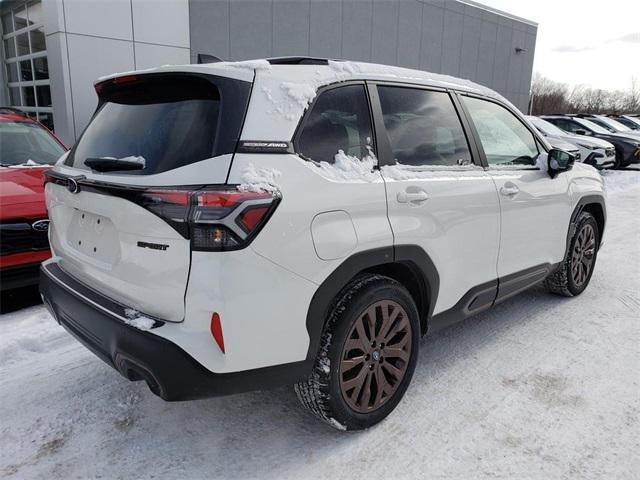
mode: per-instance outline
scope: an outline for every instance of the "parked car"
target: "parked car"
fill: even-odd
[[[469,82],[402,68],[310,58],[287,58],[245,62],[165,67],[109,77],[96,84],[99,108],[69,155],[47,173],[46,196],[53,227],[50,234],[54,257],[42,266],[41,294],[54,317],[92,351],[130,380],[143,380],[164,400],[182,400],[293,384],[301,403],[320,419],[339,429],[360,430],[381,421],[395,408],[409,385],[420,350],[420,337],[486,309],[542,281],[553,294],[580,295],[591,279],[606,220],[603,180],[595,169],[574,162],[571,154],[552,148],[509,102],[491,90]]]
[[[595,123],[611,133],[618,133],[632,136],[636,138],[640,139],[640,132],[637,132],[617,121],[616,120],[603,115],[582,114],[578,117],[587,119],[594,123]]]
[[[572,135],[560,129],[551,123],[538,117],[528,116],[527,118],[533,125],[550,143],[555,148],[564,149],[575,155],[575,150],[578,150],[579,154],[575,159],[599,169],[610,168],[615,165],[615,147],[607,141],[591,137]],[[562,146],[562,142],[572,146],[571,148]]]
[[[616,150],[616,159],[615,168],[623,168],[633,164],[640,163],[640,140],[630,135],[609,132],[600,126],[587,119],[573,116],[553,115],[546,115],[540,117],[561,129],[571,134],[586,136],[605,140],[613,144]]]
[[[620,123],[634,131],[640,131],[640,118],[629,115],[610,115],[610,117]]]
[[[18,110],[0,107],[0,284],[0,291],[38,284],[40,262],[51,257],[47,237],[48,223],[44,195],[44,181],[43,172],[65,152],[66,147],[45,127]]]

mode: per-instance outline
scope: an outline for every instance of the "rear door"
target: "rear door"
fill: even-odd
[[[439,293],[434,309],[436,314],[453,308],[466,294],[470,294],[467,313],[490,306],[495,296],[495,285],[488,285],[489,292],[475,302],[471,290],[488,282],[495,282],[499,239],[499,205],[494,183],[472,153],[473,149],[464,132],[462,122],[451,96],[447,91],[379,83],[373,93],[374,105],[379,105],[379,121],[376,125],[378,149],[383,166],[381,170],[387,189],[388,215],[394,236],[394,245],[418,245],[429,255],[439,273]]]
[[[217,76],[178,74],[151,74],[122,77],[96,86],[101,102],[91,122],[64,162],[53,169],[46,187],[47,205],[52,223],[50,239],[55,258],[63,269],[96,290],[129,307],[168,321],[181,321],[184,317],[184,298],[190,268],[191,252],[187,220],[193,191],[208,186],[225,183],[247,104],[251,83]],[[88,168],[87,159],[103,159],[105,166]]]
[[[568,224],[571,213],[571,204],[566,175],[559,175],[552,179],[537,161],[546,162],[546,153],[528,126],[512,112],[502,105],[488,99],[465,95],[461,95],[461,99],[475,127],[483,154],[489,167],[488,171],[495,182],[499,194],[501,211],[501,235],[498,273],[500,278],[514,274],[522,277],[521,281],[514,279],[512,292],[508,292],[506,283],[501,282],[501,296],[510,293],[514,293],[545,277],[549,266],[562,260],[565,251]]]

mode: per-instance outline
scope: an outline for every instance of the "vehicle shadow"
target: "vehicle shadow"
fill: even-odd
[[[39,292],[38,285],[26,287],[2,292],[0,298],[0,314],[10,313],[21,309],[41,304],[42,302]]]
[[[402,432],[416,420],[417,410],[428,409],[429,400],[424,393],[432,380],[443,376],[458,363],[467,361],[480,349],[494,349],[509,330],[537,320],[536,313],[543,309],[556,310],[570,300],[552,296],[539,289],[534,289],[502,304],[494,309],[467,320],[423,340],[419,358],[412,384],[405,399],[386,421],[369,430],[361,432],[340,432],[321,423],[300,407],[291,387],[191,402],[167,404],[154,397],[138,383],[137,390],[144,398],[142,402],[147,413],[131,431],[138,429],[145,432],[145,438],[165,437],[164,428],[188,432],[188,437],[177,442],[188,445],[181,454],[198,457],[199,469],[191,473],[223,478],[295,478],[300,469],[311,463],[321,469],[323,476],[340,478],[354,457],[365,460],[380,452],[371,445],[385,444],[382,440],[390,436],[410,450],[414,448]],[[157,456],[153,451],[155,442],[136,444],[143,455]],[[165,459],[158,457],[152,461],[160,468]],[[156,411],[161,411],[162,422],[153,418]],[[136,436],[135,441],[146,442],[142,437]],[[332,460],[323,465],[323,458]],[[333,474],[325,469],[336,469]],[[428,422],[428,418],[422,418],[421,422]],[[179,448],[174,443],[172,449]],[[421,448],[416,446],[416,454]]]

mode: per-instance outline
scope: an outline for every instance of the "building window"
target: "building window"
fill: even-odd
[[[40,121],[52,130],[54,129],[49,75],[44,33],[42,5],[41,0],[35,0],[21,5],[9,10],[4,10],[0,16],[0,23],[2,30],[2,66],[7,82],[6,98],[9,102],[9,106],[18,108],[24,111],[31,117]]]

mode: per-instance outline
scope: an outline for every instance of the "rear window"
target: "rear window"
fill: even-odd
[[[112,158],[119,159],[137,157],[143,159],[144,169],[123,171],[118,173],[145,175],[160,173],[234,151],[238,140],[250,92],[251,83],[221,77],[189,75],[164,75],[126,76],[114,83],[110,82],[97,85],[100,101],[97,111],[74,148],[66,163],[77,168],[90,169],[84,163],[87,158]]]

